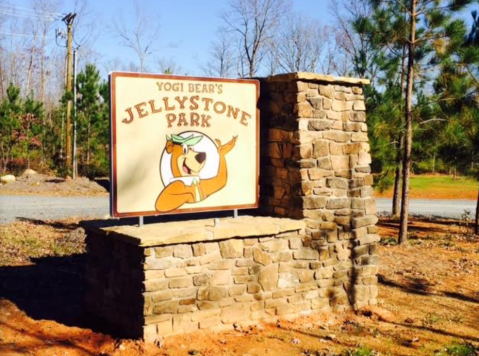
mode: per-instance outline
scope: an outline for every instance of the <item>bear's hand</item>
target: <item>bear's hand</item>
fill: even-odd
[[[225,155],[230,151],[233,149],[237,140],[237,136],[234,136],[229,142],[224,145],[221,145],[221,141],[217,139],[215,140],[217,144],[218,148],[218,153],[221,155]]]
[[[195,188],[192,186],[187,186],[181,181],[174,181],[166,186],[161,192],[156,201],[155,206],[157,211],[162,212],[167,212],[175,210],[179,208],[186,203],[191,203],[195,202]]]

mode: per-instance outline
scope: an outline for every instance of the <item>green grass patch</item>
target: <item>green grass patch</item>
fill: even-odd
[[[478,187],[478,181],[474,179],[463,177],[461,177],[454,179],[450,176],[412,176],[410,182],[410,186],[411,190],[434,191],[438,190],[449,191],[453,192],[458,190],[462,191],[466,190],[470,190],[477,191]]]
[[[379,354],[373,350],[368,348],[369,347],[361,346],[355,350],[347,352],[346,356],[375,356]]]
[[[479,351],[479,348],[477,348],[473,345],[469,343],[453,343],[445,348],[445,349],[436,353],[435,352],[435,356],[476,356]]]
[[[454,180],[452,176],[438,175],[419,175],[410,177],[410,192],[412,197],[419,195],[419,197],[425,198],[454,199],[474,199],[477,197],[477,193],[479,186],[479,182],[474,179],[466,177],[458,177]],[[376,193],[381,193],[384,191],[386,196],[391,196],[394,188],[390,186],[386,189],[380,184],[376,184],[375,189]]]

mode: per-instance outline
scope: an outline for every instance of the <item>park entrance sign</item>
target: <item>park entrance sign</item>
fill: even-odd
[[[258,207],[259,137],[259,114],[257,108],[259,85],[257,80],[235,80],[114,72],[110,76],[111,140],[111,215],[115,217],[140,216],[247,208]]]

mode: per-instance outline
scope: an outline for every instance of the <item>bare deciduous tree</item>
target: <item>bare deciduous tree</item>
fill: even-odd
[[[211,43],[210,52],[210,61],[202,68],[206,75],[216,77],[227,78],[232,76],[234,68],[234,60],[232,51],[231,40],[227,37],[223,31],[220,31],[219,38]]]
[[[238,58],[239,63],[238,67],[240,76],[245,77],[247,76],[252,77],[256,74],[265,55],[268,44],[272,42],[284,14],[289,8],[289,2],[286,0],[231,0],[229,4],[228,10],[223,13],[221,17],[225,24],[227,29],[237,40],[233,42],[239,43]]]
[[[298,72],[302,71],[315,72],[320,60],[325,40],[323,31],[319,23],[298,14],[290,15],[280,30],[277,38],[271,50],[277,54],[273,57],[277,62],[282,71],[289,72]]]
[[[120,44],[134,51],[138,58],[139,62],[139,71],[143,73],[146,69],[146,62],[149,56],[154,53],[154,46],[158,39],[160,25],[155,25],[155,21],[146,14],[142,8],[140,2],[137,0],[133,0],[133,15],[134,19],[132,28],[128,27],[125,21],[114,21],[114,31],[120,40]]]
[[[344,0],[342,1],[332,1],[330,4],[331,13],[335,19],[336,25],[333,29],[335,32],[335,39],[344,56],[347,61],[350,68],[348,75],[354,74],[362,78],[366,77],[369,79],[374,80],[377,68],[374,64],[374,59],[378,53],[372,45],[371,39],[366,34],[358,34],[354,28],[351,19],[362,17],[365,18],[372,16],[373,10],[368,1],[360,0]]]
[[[83,68],[87,64],[96,63],[101,56],[94,48],[94,43],[98,37],[100,37],[102,33],[102,29],[99,25],[101,21],[98,14],[97,14],[90,8],[88,0],[75,0],[74,11],[77,14],[73,30],[73,45],[78,50],[77,53],[78,68]]]
[[[103,69],[106,73],[109,73],[113,71],[125,70],[125,64],[122,60],[121,58],[117,57],[104,61],[102,65]]]
[[[36,21],[29,21],[27,25],[30,36],[27,49],[28,53],[27,78],[26,83],[25,94],[29,94],[31,90],[40,101],[45,102],[46,96],[46,92],[49,82],[47,75],[48,60],[52,57],[47,54],[47,50],[54,52],[58,52],[59,48],[54,45],[52,31],[55,25],[55,20],[60,18],[59,10],[60,6],[58,2],[53,0],[32,0],[31,5],[33,15],[34,14]]]
[[[157,60],[157,64],[159,69],[161,73],[166,74],[181,74],[180,72],[182,71],[181,66],[180,67],[173,57],[168,58],[162,57]]]
[[[318,69],[321,73],[342,76],[347,76],[351,71],[351,65],[347,57],[345,56],[341,47],[338,43],[342,41],[337,39],[342,35],[329,26],[324,26],[322,30],[324,42],[322,43],[323,51]]]

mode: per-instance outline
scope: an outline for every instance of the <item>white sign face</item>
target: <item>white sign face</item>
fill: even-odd
[[[259,148],[259,114],[257,108],[259,82],[255,80],[232,80],[114,72],[110,76],[110,84],[112,163],[111,215],[117,217],[152,215],[247,208],[258,207]]]

